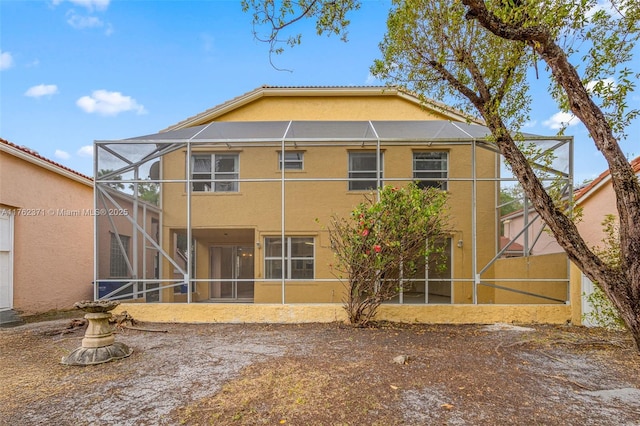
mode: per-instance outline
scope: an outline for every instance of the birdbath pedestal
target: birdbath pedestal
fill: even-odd
[[[74,350],[67,356],[62,358],[62,363],[69,365],[94,365],[128,357],[133,351],[127,345],[115,341],[112,328],[109,322],[111,315],[110,311],[121,303],[117,301],[82,301],[74,304],[75,307],[86,312],[85,317],[88,321],[88,325],[85,336],[82,340],[82,346]]]

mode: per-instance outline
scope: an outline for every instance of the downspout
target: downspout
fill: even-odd
[[[132,227],[132,256],[133,260],[132,271],[133,279],[136,280],[139,278],[138,263],[139,258],[138,241],[138,233],[134,225]],[[138,223],[138,191],[139,167],[136,165],[134,169],[134,179],[133,190],[134,194],[133,207],[133,219],[136,224]],[[132,289],[132,294],[135,299],[138,295],[138,289],[139,283],[136,281]]]
[[[192,253],[192,234],[191,211],[192,180],[191,165],[191,158],[192,154],[191,149],[191,140],[187,140],[186,169],[187,173],[187,186],[186,190],[187,196],[187,267],[184,276],[184,280],[187,285],[187,304],[192,302],[191,286],[192,262],[193,264]]]
[[[97,301],[99,297],[98,268],[98,227],[98,215],[94,213],[93,217],[94,239],[93,252],[94,250],[93,286],[94,300]],[[98,163],[99,159],[98,152],[98,144],[94,142],[94,150],[93,177],[93,212],[98,212],[98,207],[97,190],[96,190],[98,174]]]
[[[472,270],[474,274],[472,301],[473,305],[478,303],[478,297],[477,293],[480,280],[480,275],[477,271],[477,181],[476,158],[476,139],[474,138],[472,142],[472,153],[471,151],[472,159],[472,212]]]

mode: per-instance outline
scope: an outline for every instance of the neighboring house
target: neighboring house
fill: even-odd
[[[34,314],[56,309],[71,309],[75,302],[92,298],[93,262],[93,217],[88,213],[93,207],[93,182],[91,178],[52,161],[25,147],[0,139],[0,311],[7,313],[12,310],[21,314]]]
[[[611,182],[610,170],[606,170],[595,179],[587,184],[575,190],[573,194],[575,207],[580,209],[580,216],[576,225],[580,234],[589,247],[602,247],[603,240],[606,236],[604,232],[603,222],[608,215],[617,216],[616,199]],[[522,256],[527,250],[530,254],[538,255],[563,252],[563,250],[535,211],[531,208],[529,214],[526,218],[522,209],[501,217],[504,238],[513,242],[510,247],[512,253],[518,253]],[[640,173],[640,156],[630,162],[636,174]],[[529,229],[522,233],[527,224]]]
[[[160,284],[159,302],[189,302],[243,302],[255,305],[340,303],[344,298],[344,287],[331,265],[334,261],[326,228],[333,215],[347,216],[354,206],[382,185],[402,186],[411,181],[448,191],[452,232],[442,243],[446,257],[442,268],[434,268],[434,258],[429,260],[411,288],[393,301],[397,306],[520,303],[550,303],[565,306],[568,299],[567,259],[564,255],[548,257],[539,271],[514,259],[499,259],[500,240],[498,211],[500,156],[486,139],[488,129],[453,109],[394,88],[368,87],[276,87],[264,86],[189,118],[157,134],[116,141],[96,141],[96,169],[113,170],[96,181],[97,198],[107,197],[117,184],[156,182],[159,186],[159,236],[158,240],[128,218],[127,229],[137,231],[134,237],[159,251],[159,279],[143,279],[130,272],[120,280],[110,278],[105,269],[97,272],[98,281],[137,284]],[[550,147],[569,142],[570,138],[551,138]],[[99,252],[105,244],[101,229],[97,229]],[[127,297],[142,301],[142,295],[131,292]],[[545,282],[536,286],[537,278]]]

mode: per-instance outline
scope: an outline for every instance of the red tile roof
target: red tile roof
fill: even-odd
[[[59,163],[53,161],[41,155],[36,151],[25,146],[20,146],[1,138],[0,139],[0,144],[6,145],[16,150],[18,150],[30,156],[43,161],[55,167],[71,173],[80,177],[88,180],[93,181],[93,178],[76,171]]]
[[[516,242],[512,242],[508,237],[504,236],[500,236],[500,250],[504,249],[509,244],[509,248],[505,251],[508,252],[518,252],[522,253],[525,247],[521,244]]]
[[[610,178],[610,170],[608,169],[603,172],[595,179],[584,186],[575,190],[574,195],[574,199],[578,200],[606,179]],[[632,167],[634,172],[637,173],[640,171],[640,157],[637,157],[629,162]]]

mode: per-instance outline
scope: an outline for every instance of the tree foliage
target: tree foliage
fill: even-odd
[[[159,206],[159,197],[160,193],[159,188],[159,184],[154,182],[144,182],[144,181],[137,184],[138,195],[140,199],[154,205]],[[130,184],[130,189],[135,192],[135,186],[132,184]]]
[[[316,34],[321,35],[326,33],[339,36],[343,41],[347,41],[350,21],[346,16],[349,11],[360,9],[360,2],[356,0],[327,1],[323,0],[241,0],[243,12],[251,13],[254,26],[254,37],[258,40],[265,42],[269,45],[269,56],[272,66],[274,66],[272,55],[281,54],[284,50],[283,45],[293,47],[301,43],[302,37],[300,33],[290,33],[283,35],[289,27],[303,18],[316,17]]]
[[[119,181],[123,180],[121,175],[110,176],[110,182],[106,183],[107,186],[120,191],[124,190],[125,185]],[[98,178],[101,178],[105,176],[109,175],[113,173],[113,169],[100,169],[98,172]]]
[[[522,191],[518,186],[511,187],[501,188],[499,195],[499,203],[500,207],[499,212],[500,216],[504,216],[519,210],[523,208]]]
[[[372,68],[373,74],[388,82],[402,86],[421,96],[444,100],[450,105],[473,116],[492,114],[506,119],[504,127],[517,130],[528,118],[527,114],[530,102],[525,71],[527,54],[523,44],[509,42],[479,28],[477,24],[464,18],[466,9],[461,3],[442,0],[409,0],[395,3],[388,19],[388,31],[381,43],[382,58],[376,61]]]
[[[334,268],[339,278],[345,279],[346,291],[345,307],[350,323],[363,327],[372,320],[380,304],[395,297],[402,291],[408,291],[412,285],[412,279],[425,269],[425,258],[441,250],[437,243],[447,234],[448,210],[446,206],[447,194],[434,188],[421,189],[413,182],[402,188],[386,186],[379,190],[379,201],[371,196],[354,208],[348,218],[334,216],[329,225],[329,237],[336,261]]]
[[[137,183],[137,196],[142,200],[157,206],[159,203],[159,197],[160,193],[159,188],[159,184],[155,182],[141,181]],[[124,183],[121,182],[123,179],[122,175],[115,175],[111,176],[114,170],[110,169],[100,169],[98,172],[98,178],[102,178],[105,176],[110,176],[109,181],[105,185],[118,191],[124,192],[127,186],[131,194],[135,195],[136,189],[136,184],[131,183],[125,187]]]

